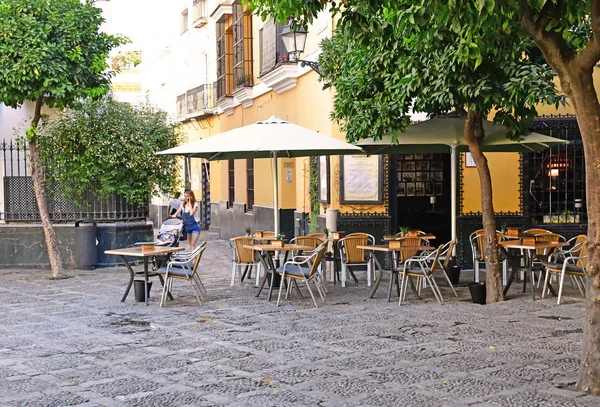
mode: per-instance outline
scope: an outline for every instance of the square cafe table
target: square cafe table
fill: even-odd
[[[376,252],[382,252],[387,253],[391,270],[390,285],[388,292],[388,301],[391,301],[391,292],[393,281],[395,277],[393,259],[392,254],[395,252],[399,252],[403,250],[413,250],[417,251],[430,250],[435,250],[435,248],[430,246],[405,246],[390,248],[389,245],[358,245],[357,248],[367,251]],[[383,267],[373,254],[370,259],[378,265],[378,273],[372,290],[369,296],[372,299],[382,279],[383,271]],[[412,280],[410,280],[412,285]]]
[[[270,286],[269,285],[268,301],[271,301],[273,287],[278,287],[280,283],[281,279],[272,260],[268,261],[265,257],[270,252],[286,252],[284,263],[287,258],[287,253],[290,251],[306,251],[313,250],[313,247],[294,244],[284,244],[282,247],[269,244],[262,244],[258,245],[245,245],[242,247],[255,251],[260,252],[259,260],[265,270],[265,280],[267,277],[266,273],[271,270],[272,276]],[[257,296],[259,296],[264,282],[262,283]]]
[[[568,246],[569,242],[539,242],[524,244],[521,239],[516,239],[499,242],[499,244],[506,249],[513,249],[522,250],[525,256],[525,262],[527,270],[531,277],[530,281],[531,285],[532,299],[535,300],[535,292],[532,263],[535,256],[535,251],[539,249],[558,248]],[[509,254],[511,269],[511,273],[503,292],[505,297],[511,285],[516,273],[519,268],[517,264],[518,258]],[[525,275],[524,286],[524,293],[526,288],[526,277]]]
[[[120,302],[124,302],[128,295],[134,280],[135,274],[126,257],[142,257],[144,266],[144,288],[145,304],[148,305],[147,290],[148,276],[149,278],[148,269],[148,261],[151,256],[160,255],[168,255],[175,252],[183,251],[184,247],[166,247],[156,246],[151,250],[142,250],[142,246],[137,246],[128,248],[109,250],[105,251],[105,254],[120,256],[120,257],[130,273],[130,279],[124,294]],[[162,286],[164,284],[163,278],[158,274]],[[161,263],[158,268],[162,267]]]

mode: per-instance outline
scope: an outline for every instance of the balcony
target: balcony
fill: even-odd
[[[193,0],[192,15],[193,20],[192,25],[195,28],[200,28],[206,25],[208,21],[208,17],[207,0]]]
[[[177,96],[176,104],[177,106],[177,115],[178,119],[183,121],[188,119],[201,117],[214,114],[216,99],[212,84],[205,84],[189,90],[185,93]]]

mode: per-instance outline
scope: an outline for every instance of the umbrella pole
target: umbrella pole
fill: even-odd
[[[279,218],[278,205],[279,207],[278,198],[278,169],[277,152],[273,152],[272,162],[274,187],[274,230],[276,237],[280,232]]]
[[[457,169],[458,161],[457,157],[456,144],[450,145],[451,151],[451,239],[455,241],[457,234]],[[453,254],[455,256],[455,246],[454,245]]]

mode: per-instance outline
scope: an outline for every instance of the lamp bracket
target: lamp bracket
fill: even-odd
[[[319,63],[317,61],[299,60],[300,63],[301,61],[301,67],[303,68],[306,66],[310,67],[313,70],[318,74],[320,75],[319,67]]]

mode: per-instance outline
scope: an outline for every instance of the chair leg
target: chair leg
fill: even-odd
[[[168,291],[167,288],[168,287],[170,278],[167,275],[166,278],[163,288],[161,296],[160,307],[162,307],[165,300],[167,291]]]
[[[398,305],[400,306],[401,304],[406,291],[406,284],[407,286],[406,277],[407,277],[405,273],[402,273],[402,279],[400,287],[401,287],[400,292],[399,301]]]
[[[371,262],[370,258],[367,262],[367,286],[370,287],[371,287],[372,283],[372,271]]]
[[[193,279],[188,279],[188,283],[189,282],[196,297],[200,305],[201,305],[203,304],[203,300],[201,300],[201,294],[199,295],[195,286],[192,280]]]
[[[565,274],[565,270],[563,268],[563,271],[561,273],[559,285],[559,290],[558,294],[557,305],[560,305],[560,301],[561,299],[564,281]]]
[[[345,287],[346,281],[346,264],[342,262],[341,269],[341,286],[344,287]]]
[[[232,266],[232,273],[230,286],[232,287],[235,286],[235,278],[237,270],[237,263],[234,262]]]
[[[426,275],[425,279],[429,281],[431,287],[433,292],[436,299],[440,305],[443,300],[443,298],[435,280],[432,276]]]
[[[458,297],[457,293],[450,280],[445,270],[442,267],[442,272],[447,282],[455,296],[456,297]]]
[[[305,283],[308,290],[315,306],[317,308],[318,308],[318,304],[313,293],[311,288],[310,287],[308,280],[305,277],[304,279]]]
[[[259,262],[256,267],[256,285],[257,287],[260,283],[260,277],[262,270],[262,263]]]
[[[475,282],[478,283],[480,279],[479,261],[479,259],[475,259],[474,265],[475,277]]]
[[[578,276],[571,276],[575,282],[582,296],[585,298],[585,294],[583,285],[583,281],[580,281],[580,277]]]
[[[502,263],[502,282],[503,286],[506,286],[507,282],[507,279],[508,263],[506,258]]]
[[[549,284],[550,276],[551,272],[550,274],[547,270],[543,285],[542,290],[541,298],[544,298],[547,291],[549,291],[548,284]]]
[[[280,302],[280,300],[283,288],[285,277],[285,272],[284,272],[281,277],[281,281],[280,284],[278,297],[277,302],[277,306],[279,306]]]

